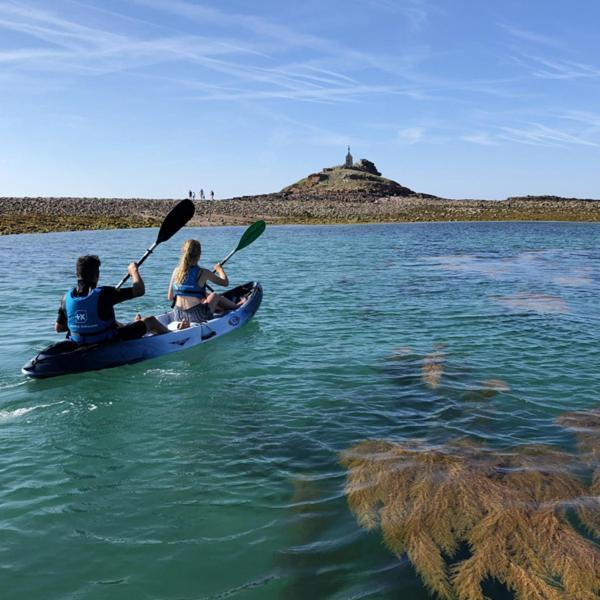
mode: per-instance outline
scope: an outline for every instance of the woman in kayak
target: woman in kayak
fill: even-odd
[[[197,265],[201,255],[201,245],[199,241],[190,239],[183,244],[180,260],[171,277],[168,290],[168,300],[175,300],[173,315],[174,320],[182,323],[201,322],[212,318],[216,311],[225,311],[234,309],[244,301],[240,300],[237,304],[214,292],[208,292],[207,286],[208,282],[223,286],[227,286],[230,282],[220,263],[215,264],[214,273]]]

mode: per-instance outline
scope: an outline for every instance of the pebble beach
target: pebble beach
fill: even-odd
[[[450,200],[419,194],[412,196],[382,196],[333,192],[328,194],[299,194],[279,193],[255,196],[246,196],[216,201],[196,200],[196,213],[190,225],[198,226],[242,225],[261,218],[269,224],[328,224],[460,221],[600,221],[600,201],[588,199],[570,199],[551,196],[528,196],[509,198],[505,200]],[[173,199],[48,197],[31,198],[0,197],[0,234],[10,234],[99,229],[148,227],[159,226],[165,214],[179,200]]]

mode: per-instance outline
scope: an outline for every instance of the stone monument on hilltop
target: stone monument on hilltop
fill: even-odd
[[[414,195],[413,191],[392,180],[383,178],[373,162],[364,158],[355,162],[348,145],[344,163],[333,167],[326,167],[319,172],[313,173],[293,184],[283,189],[281,193],[315,197],[329,197],[340,195],[346,198],[354,197],[367,198],[379,198],[385,196],[407,196]]]
[[[343,163],[342,168],[349,169],[357,170],[372,174],[372,175],[381,176],[381,173],[377,169],[373,162],[365,158],[359,159],[356,163],[353,161],[353,157],[350,151],[350,146],[348,146],[348,149],[344,164]],[[331,169],[325,169],[325,171],[332,170]]]
[[[352,168],[353,166],[353,158],[350,152],[350,146],[348,146],[348,149],[346,157],[344,166],[347,168]]]

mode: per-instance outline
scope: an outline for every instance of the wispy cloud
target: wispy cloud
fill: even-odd
[[[251,89],[247,86],[208,84],[192,80],[178,80],[179,84],[198,90],[199,94],[183,96],[184,98],[208,101],[242,101],[275,99],[298,100],[328,104],[337,103],[352,103],[369,96],[410,96],[412,91],[390,86],[367,85],[335,86],[319,86],[299,84],[295,85],[289,81],[276,80],[264,74],[254,76],[251,72],[247,72],[242,75],[251,82],[267,84],[267,89]]]
[[[306,62],[328,68],[338,67],[338,70],[363,69],[369,69],[396,77],[410,77],[412,68],[423,61],[428,56],[429,50],[423,46],[407,47],[402,52],[388,56],[360,50],[354,47],[346,47],[337,40],[302,32],[267,19],[253,15],[228,12],[201,4],[192,4],[183,0],[172,0],[167,3],[156,0],[132,0],[137,4],[159,11],[173,14],[198,23],[203,26],[213,26],[217,28],[225,28],[238,27],[241,31],[252,34],[261,43],[265,53],[274,60],[292,50],[301,50],[307,55]]]
[[[565,80],[572,79],[595,79],[600,78],[600,68],[593,65],[571,60],[550,58],[524,54],[520,56],[513,56],[514,62],[527,69],[533,76],[543,79]]]
[[[74,50],[82,50],[86,48],[109,48],[123,40],[122,36],[95,28],[89,27],[58,17],[51,13],[23,4],[10,1],[0,3],[0,27],[25,34],[58,47]]]
[[[133,4],[143,6],[145,18],[141,20],[109,10],[90,7],[84,2],[74,1],[83,11],[77,11],[77,20],[23,3],[8,0],[0,3],[0,27],[28,36],[35,44],[0,51],[0,64],[10,66],[13,72],[34,72],[42,74],[101,75],[129,71],[132,76],[153,78],[145,67],[167,65],[180,68],[177,77],[171,76],[171,81],[181,86],[184,94],[191,89],[198,93],[182,97],[208,101],[257,101],[269,99],[326,103],[351,103],[371,97],[402,96],[424,101],[450,94],[460,95],[478,93],[500,97],[514,96],[503,80],[443,80],[427,77],[419,66],[430,54],[426,46],[406,47],[399,54],[383,55],[342,45],[338,40],[299,31],[265,17],[228,11],[212,6],[180,0],[130,0]],[[425,18],[433,9],[431,3],[419,0],[358,0],[378,3],[382,9],[418,14]],[[156,17],[157,27],[127,27],[130,23],[145,24],[162,13],[170,14],[169,27],[160,26],[162,19]],[[102,12],[104,27],[87,25],[98,22],[97,11]],[[200,30],[207,35],[192,35],[192,30]],[[80,21],[91,13],[91,21]]]
[[[588,111],[576,110],[569,110],[565,111],[553,111],[552,114],[558,119],[577,122],[583,124],[591,130],[595,130],[600,129],[600,114]]]
[[[502,23],[498,26],[515,38],[535,44],[548,46],[557,48],[560,47],[564,47],[562,43],[554,37],[553,37],[511,25]]]
[[[0,63],[18,64],[17,63],[23,64],[29,62],[34,62],[43,59],[60,59],[68,55],[66,53],[58,50],[54,51],[45,49],[29,48],[21,49],[0,51]]]
[[[263,17],[185,0],[130,0],[122,5],[143,7],[143,19],[87,4],[80,0],[68,0],[80,10],[58,12],[20,1],[0,0],[0,28],[20,34],[11,38],[23,41],[0,50],[0,75],[15,78],[30,74],[41,75],[40,84],[54,85],[62,79],[55,74],[82,76],[129,72],[128,75],[156,81],[158,85],[169,83],[169,93],[183,100],[244,102],[274,100],[328,104],[346,104],[362,102],[371,97],[407,98],[423,103],[452,101],[456,107],[481,104],[481,94],[499,102],[515,104],[536,92],[521,85],[527,76],[503,72],[502,76],[481,78],[452,75],[429,75],[423,65],[426,60],[435,58],[426,46],[404,47],[396,54],[381,54],[342,44],[340,40],[310,33],[276,22],[275,17]],[[511,137],[527,143],[564,144],[595,144],[594,137],[580,131],[566,131],[562,137],[528,124],[522,126],[505,117],[505,131],[484,127],[457,134],[466,141],[486,145]],[[514,53],[513,61],[534,77],[555,80],[600,77],[600,69],[582,62],[543,57],[538,54]],[[369,4],[375,9],[427,19],[438,9],[435,3],[424,0],[347,0]],[[436,128],[422,127],[417,120],[416,127],[400,128],[395,141],[414,143],[436,140]],[[513,38],[550,47],[552,40],[529,30],[509,25],[501,25]],[[563,131],[543,122],[552,131]]]
[[[506,140],[529,145],[552,147],[565,147],[571,145],[578,145],[598,147],[599,143],[582,137],[572,132],[554,127],[550,127],[539,123],[531,123],[524,127],[501,127],[498,137]]]
[[[350,60],[373,58],[361,52],[351,49],[345,49],[336,42],[328,39],[299,31],[264,18],[249,14],[229,12],[210,6],[192,3],[181,0],[171,0],[167,3],[157,0],[131,0],[136,4],[161,12],[179,16],[202,25],[217,28],[238,29],[246,33],[252,34],[255,39],[261,40],[262,46],[267,54],[271,51],[271,56],[274,57],[292,48],[300,48],[313,51],[319,55],[324,54],[343,54]]]
[[[0,63],[11,67],[14,72],[27,70],[42,73],[101,74],[114,73],[167,63],[190,64],[196,67],[195,75],[179,81],[188,88],[196,82],[202,100],[259,100],[271,98],[316,102],[351,102],[366,96],[415,94],[415,85],[400,85],[398,81],[408,56],[392,59],[346,48],[329,39],[299,32],[257,16],[226,12],[213,7],[176,0],[165,3],[154,0],[132,0],[155,11],[166,12],[186,19],[188,25],[184,33],[176,31],[165,36],[165,27],[158,36],[145,33],[143,37],[136,36],[122,27],[112,29],[90,26],[29,5],[8,0],[0,3],[0,28],[23,34],[35,42],[35,46],[12,48],[0,51]],[[385,74],[382,81],[375,83],[362,81],[354,75],[357,65],[376,68]],[[190,20],[204,26],[210,33],[204,36],[188,34]],[[301,61],[285,61],[295,48],[301,48],[306,57]],[[109,17],[127,21],[136,19],[110,11],[104,11]],[[253,35],[235,34],[236,29]],[[85,3],[77,2],[77,6],[86,7]]]
[[[425,129],[422,127],[413,127],[409,128],[402,129],[398,131],[398,137],[399,141],[409,144],[415,144],[420,142],[423,140],[425,133]]]
[[[201,61],[215,56],[249,54],[257,54],[256,49],[228,40],[211,40],[196,36],[182,35],[171,37],[156,37],[152,39],[142,39],[80,24],[57,16],[49,12],[11,2],[0,3],[0,28],[23,34],[44,45],[40,47],[29,47],[0,51],[0,62],[17,67],[44,72],[65,71],[91,73],[105,73],[176,60],[185,61]]]
[[[439,9],[432,2],[428,2],[424,0],[354,0],[361,4],[369,7],[375,10],[381,10],[394,15],[401,15],[406,18],[412,28],[417,30],[424,26],[433,13],[439,12]]]
[[[564,148],[573,147],[593,148],[600,147],[600,114],[583,111],[529,106],[520,110],[480,110],[472,112],[468,120],[473,125],[472,129],[462,133],[459,138],[467,142],[486,146],[516,144],[544,147]]]
[[[475,144],[486,146],[493,146],[498,145],[498,141],[494,139],[493,135],[487,132],[483,132],[479,132],[471,133],[463,135],[462,138],[465,141]]]

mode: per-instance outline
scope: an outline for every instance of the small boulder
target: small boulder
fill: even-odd
[[[378,176],[381,176],[381,173],[377,169],[373,162],[363,158],[359,160],[354,164],[354,168],[358,169],[365,172]]]

